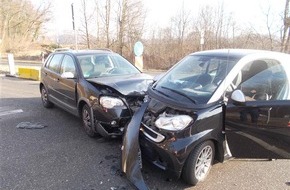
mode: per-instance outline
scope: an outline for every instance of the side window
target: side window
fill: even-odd
[[[285,89],[288,88],[288,83],[286,79],[286,75],[284,69],[279,63],[272,60],[259,60],[254,62],[247,64],[243,70],[242,68],[242,81],[238,88],[242,90],[242,91],[246,96],[246,100],[250,101],[257,100],[282,100],[289,96],[284,93],[289,92]]]
[[[60,75],[61,74],[65,72],[71,72],[75,75],[76,75],[76,71],[74,61],[72,57],[67,55],[65,55],[64,59],[63,59],[60,71]]]
[[[57,73],[59,73],[59,69],[61,62],[61,60],[63,56],[63,54],[55,54],[51,59],[51,61],[49,63],[48,68],[53,71]]]
[[[48,68],[49,62],[52,60],[50,59],[54,56],[49,55],[45,61],[44,63],[44,67]]]

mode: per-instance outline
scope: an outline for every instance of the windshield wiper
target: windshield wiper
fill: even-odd
[[[160,87],[168,90],[169,90],[178,94],[182,96],[187,98],[189,100],[195,104],[196,104],[195,100],[192,99],[187,95],[186,94],[174,89],[173,89],[163,86]]]

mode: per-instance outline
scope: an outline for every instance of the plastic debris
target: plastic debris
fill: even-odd
[[[129,188],[126,186],[120,185],[122,186],[112,187],[111,186],[110,190],[126,190]]]
[[[16,128],[23,129],[41,129],[45,127],[46,127],[48,126],[38,123],[24,122],[19,123],[16,127]]]

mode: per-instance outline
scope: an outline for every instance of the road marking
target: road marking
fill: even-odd
[[[9,115],[17,113],[20,113],[24,111],[21,109],[16,109],[18,110],[14,110],[2,111],[0,113],[0,117],[5,115]]]

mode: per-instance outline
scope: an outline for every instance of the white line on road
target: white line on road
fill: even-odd
[[[22,109],[18,109],[16,110],[10,110],[2,112],[0,112],[0,117],[6,115],[15,114],[16,113],[20,113],[24,111]]]

